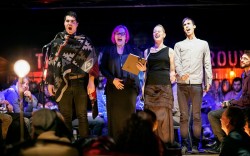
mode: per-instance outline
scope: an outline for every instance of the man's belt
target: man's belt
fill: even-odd
[[[69,75],[69,80],[79,79],[85,77],[85,75],[84,74],[80,74],[78,75]]]

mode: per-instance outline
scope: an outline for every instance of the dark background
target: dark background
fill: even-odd
[[[34,53],[43,51],[42,47],[53,39],[56,33],[64,30],[63,19],[66,12],[72,10],[77,12],[80,20],[78,31],[90,37],[97,48],[111,43],[110,39],[111,33],[114,27],[119,24],[125,24],[129,29],[132,36],[130,41],[138,46],[143,50],[152,44],[152,33],[153,27],[157,24],[161,24],[165,27],[167,35],[165,40],[165,44],[173,48],[175,43],[185,38],[181,23],[183,18],[188,16],[194,19],[197,26],[196,33],[196,37],[207,40],[212,50],[220,49],[227,50],[236,50],[249,49],[250,41],[250,28],[249,24],[250,14],[249,12],[250,8],[249,2],[244,0],[220,2],[212,1],[191,1],[191,4],[186,1],[172,1],[170,4],[165,1],[132,1],[96,0],[95,3],[88,3],[85,1],[71,1],[61,0],[56,1],[48,0],[48,4],[43,1],[36,0],[30,1],[27,0],[22,3],[18,1],[14,1],[11,3],[2,4],[0,8],[1,19],[0,56],[8,60],[14,60],[18,58],[25,57],[27,51]]]

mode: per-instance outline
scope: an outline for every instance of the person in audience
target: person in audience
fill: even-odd
[[[230,88],[230,83],[228,79],[223,79],[221,82],[221,88],[220,86],[221,92],[220,90],[219,95],[223,102],[225,99],[225,95],[229,92],[231,87]]]
[[[4,100],[4,94],[3,97],[1,97],[0,97],[1,99],[0,103],[1,107],[1,108],[5,111],[0,113],[1,130],[2,134],[0,134],[1,136],[1,144],[2,146],[5,142],[6,137],[8,130],[9,127],[12,122],[12,116],[8,113],[13,113],[13,106],[6,100]],[[1,93],[0,96],[1,96],[3,95]]]
[[[213,137],[213,135],[211,127],[207,115],[208,117],[208,113],[212,110],[215,110],[219,108],[221,104],[222,100],[223,102],[224,96],[223,99],[220,95],[221,89],[221,84],[219,79],[213,79],[212,82],[212,84],[208,92],[203,93],[202,103],[201,108],[201,115],[202,121],[203,135],[205,138],[209,138]],[[206,145],[208,145],[207,143]]]
[[[115,153],[114,150],[116,144],[113,138],[109,136],[97,136],[95,137],[88,138],[84,140],[83,139],[83,143],[79,142],[80,140],[78,142],[78,147],[80,143],[80,145],[79,149],[83,155],[84,156],[120,156],[129,156],[127,155],[123,155],[120,153]]]
[[[238,77],[235,77],[233,80],[231,89],[228,91],[227,92],[224,96],[219,96],[224,98],[220,98],[223,99],[225,101],[227,101],[233,99],[239,99],[242,94],[242,78]],[[228,86],[227,83],[229,81],[225,81],[228,79],[224,79],[224,80],[223,84],[221,88],[224,88],[224,90],[227,90]],[[216,139],[215,137],[215,141],[209,144],[206,145],[211,148],[212,147],[215,145],[216,145],[216,141],[218,141],[217,137]],[[217,101],[216,104],[218,106],[215,110],[222,108],[221,107],[221,104],[223,101],[218,101],[220,104],[220,105],[218,105]],[[220,93],[217,95],[221,95],[223,94],[219,94],[222,92],[218,92]],[[211,115],[213,115],[213,113],[208,114]],[[208,123],[210,123],[209,120]],[[221,132],[223,133],[222,130]],[[214,110],[213,108],[212,110]]]
[[[250,138],[244,130],[245,122],[245,118],[243,110],[238,107],[232,106],[230,106],[226,108],[226,109],[222,114],[222,116],[220,120],[221,122],[221,126],[222,130],[227,134],[223,140],[222,147],[219,155],[222,156],[250,156]]]
[[[8,88],[6,89],[5,96],[5,100],[7,100],[13,107],[13,112],[12,117],[13,121],[10,126],[11,130],[8,131],[10,131],[7,135],[7,140],[5,140],[9,143],[13,143],[19,140],[21,140],[17,138],[22,137],[19,133],[12,134],[11,132],[15,131],[17,127],[19,127],[23,125],[21,124],[20,126],[20,117],[21,109],[23,112],[24,122],[25,124],[24,129],[25,135],[24,133],[25,138],[29,138],[29,136],[28,136],[31,132],[30,119],[32,115],[33,111],[37,109],[37,105],[38,101],[36,97],[33,95],[29,89],[29,85],[30,79],[26,75],[20,82],[18,79],[14,80],[13,84]],[[20,97],[22,97],[22,101],[20,103]],[[26,129],[29,131],[27,135],[26,133]]]
[[[250,136],[250,108],[248,108],[245,112],[245,117],[246,121],[244,129],[246,133]]]
[[[30,92],[34,95],[38,93],[39,91],[39,84],[35,81],[30,81],[29,84],[29,88]]]
[[[218,79],[213,79],[212,82],[212,84],[208,92],[204,95],[203,100],[204,100],[211,106],[211,110],[216,110],[221,108],[221,104],[225,99],[225,95],[229,92],[231,87],[230,88],[230,83],[228,79],[224,79],[221,81]]]
[[[33,95],[29,89],[29,81],[30,81],[28,77],[24,77],[21,82],[16,79],[13,83],[7,90],[5,94],[5,98],[13,107],[14,114],[15,113],[20,113],[21,109],[19,99],[20,101],[20,90],[22,90],[23,96],[23,109],[24,117],[29,118],[32,116],[32,113],[35,108],[37,108],[37,104],[38,102],[37,98]]]
[[[20,114],[18,113],[14,113],[13,108],[13,106],[6,100],[1,100],[0,104],[5,106],[5,111],[1,113],[0,114],[0,119],[2,123],[2,139],[3,139],[1,144],[3,147],[9,145],[17,143],[21,140],[21,136],[20,133],[17,133],[17,130],[19,130],[22,128],[20,122]],[[28,139],[30,138],[30,134],[27,126],[24,126],[23,129],[24,135],[24,139]],[[5,99],[5,93],[8,91],[6,90],[5,90],[1,92],[2,99]],[[24,122],[26,120],[23,120],[23,124]],[[29,124],[29,123],[30,122],[26,123]]]
[[[236,77],[235,79],[234,77],[232,84],[231,91],[227,91],[227,92],[224,97],[223,96],[224,101],[228,101],[234,99],[239,99],[242,94],[242,79],[240,77]],[[215,130],[215,141],[213,143],[206,145],[211,148],[212,147],[217,145],[222,141],[225,134],[222,130],[223,129],[219,129]],[[212,111],[212,112],[208,114],[209,119],[211,120],[216,117],[215,116],[217,111]],[[224,84],[224,89],[227,90],[227,81],[225,81]],[[215,128],[214,123],[213,121],[211,125],[213,129]],[[223,111],[219,109],[218,112]],[[211,124],[211,121],[210,122]],[[220,132],[217,132],[218,131]]]
[[[221,83],[220,82],[218,79],[214,79],[212,85],[212,86],[209,91],[205,96],[203,99],[206,100],[203,102],[207,102],[207,107],[211,108],[208,110],[202,109],[202,118],[204,122],[203,122],[203,131],[204,136],[209,136],[210,138],[214,138],[214,137],[210,123],[208,117],[208,113],[211,111],[221,109],[221,103],[224,101],[232,99],[238,99],[242,93],[242,82],[241,78],[237,77],[233,80],[232,87],[229,86],[231,86],[228,79],[223,79]],[[215,138],[215,141],[211,143],[208,143],[206,146],[210,148],[214,146],[218,140],[219,139]],[[205,123],[207,124],[204,125],[204,123]],[[213,99],[208,99],[211,98]],[[206,113],[203,112],[205,111]]]
[[[238,77],[235,77],[233,80],[231,90],[228,92],[227,93],[225,96],[224,101],[232,100],[233,99],[237,99],[235,100],[239,99],[242,94],[242,78]]]
[[[221,104],[225,99],[226,94],[230,91],[230,83],[228,79],[224,79],[221,81],[218,79],[213,79],[212,82],[212,84],[208,92],[203,96],[203,100],[210,108],[210,110],[216,110],[221,108]]]
[[[72,133],[66,127],[64,120],[64,118],[60,112],[52,110],[46,108],[42,108],[42,109],[37,111],[33,113],[32,131],[32,135],[33,139],[40,139],[38,138],[50,139],[49,135],[46,136],[45,134],[52,134],[52,136],[54,135],[58,137],[58,140],[61,140],[61,138],[67,142],[70,142],[70,140],[72,137]]]
[[[218,79],[213,79],[212,82],[212,84],[208,92],[203,96],[203,100],[207,102],[207,103],[211,108],[211,110],[214,110],[219,108],[224,99],[224,96],[220,96],[223,94],[221,94],[222,90],[221,87],[222,89],[221,85],[222,87],[220,80]]]
[[[54,111],[46,108],[42,108],[42,109],[35,111],[32,116],[33,120],[32,121],[32,140],[28,140],[17,145],[7,150],[6,155],[14,156],[15,155],[31,156],[32,155],[43,155],[64,156],[79,156],[79,152],[76,147],[75,148],[71,142],[72,134],[66,126],[64,120],[63,116],[58,111]]]
[[[0,148],[2,149],[4,147],[7,133],[9,127],[12,122],[12,118],[11,115],[7,114],[0,113],[0,129],[1,127],[0,132],[1,132],[0,135],[1,135],[0,138]]]
[[[51,97],[48,91],[48,84],[46,84],[46,83],[42,81],[39,85],[38,90],[39,91],[35,94],[34,94],[38,100],[38,108],[47,108],[53,110],[58,110],[58,104],[53,97],[52,95]]]
[[[209,112],[208,117],[210,123],[212,128],[212,130],[215,136],[216,141],[214,146],[210,149],[207,150],[208,152],[213,153],[219,153],[221,148],[222,144],[221,144],[225,136],[225,134],[221,128],[221,124],[220,119],[222,115],[222,114],[225,110],[225,106],[226,107],[230,105],[234,105],[239,107],[243,109],[248,108],[250,107],[250,50],[245,50],[241,58],[240,59],[240,67],[244,69],[244,73],[242,90],[242,94],[240,97],[236,94],[235,93],[235,97],[231,97],[222,103],[221,107],[223,107],[223,108]],[[237,81],[233,82],[237,85],[234,86],[238,86],[237,84],[242,81]]]
[[[157,121],[155,113],[148,109],[144,109],[143,111],[140,111],[136,113],[133,113],[124,126],[124,127],[120,132],[117,139],[116,144],[115,151],[119,153],[135,155],[152,156],[152,155],[157,156],[162,156],[166,153],[166,149],[162,141],[155,133],[156,130],[158,126],[158,121]]]

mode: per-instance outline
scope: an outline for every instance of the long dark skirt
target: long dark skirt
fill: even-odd
[[[126,86],[123,90],[119,90],[114,87],[113,85],[108,85],[106,89],[106,104],[107,110],[108,130],[108,134],[116,140],[117,136],[119,132],[123,127],[125,123],[125,121],[129,118],[132,113],[135,113],[136,109],[135,110],[137,95],[137,90],[132,86]]]
[[[173,101],[174,100],[171,85],[146,85],[145,88],[145,103],[144,108],[152,110],[156,115],[157,116],[158,126],[156,133],[161,139],[164,143],[168,143],[172,144],[174,141],[174,136],[173,117],[172,115]]]
[[[157,106],[145,106],[145,108],[149,109],[155,113],[157,117],[158,125],[158,127],[156,131],[155,130],[156,135],[158,135],[164,143],[168,143],[172,144],[174,141],[174,132],[173,121],[172,110],[169,109],[165,107]]]

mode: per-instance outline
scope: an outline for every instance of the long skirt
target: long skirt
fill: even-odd
[[[145,102],[144,109],[149,109],[155,113],[157,117],[158,125],[158,129],[157,127],[156,133],[161,139],[164,143],[167,143],[172,144],[174,141],[174,132],[173,117],[172,113],[173,103],[173,99],[174,101],[171,85],[146,85],[145,88]]]
[[[130,86],[125,86],[124,90],[119,90],[114,87],[113,85],[109,85],[106,89],[106,106],[107,110],[108,130],[108,134],[116,140],[119,133],[125,124],[125,122],[131,115],[132,114],[136,112],[136,107],[137,91],[134,87]]]

